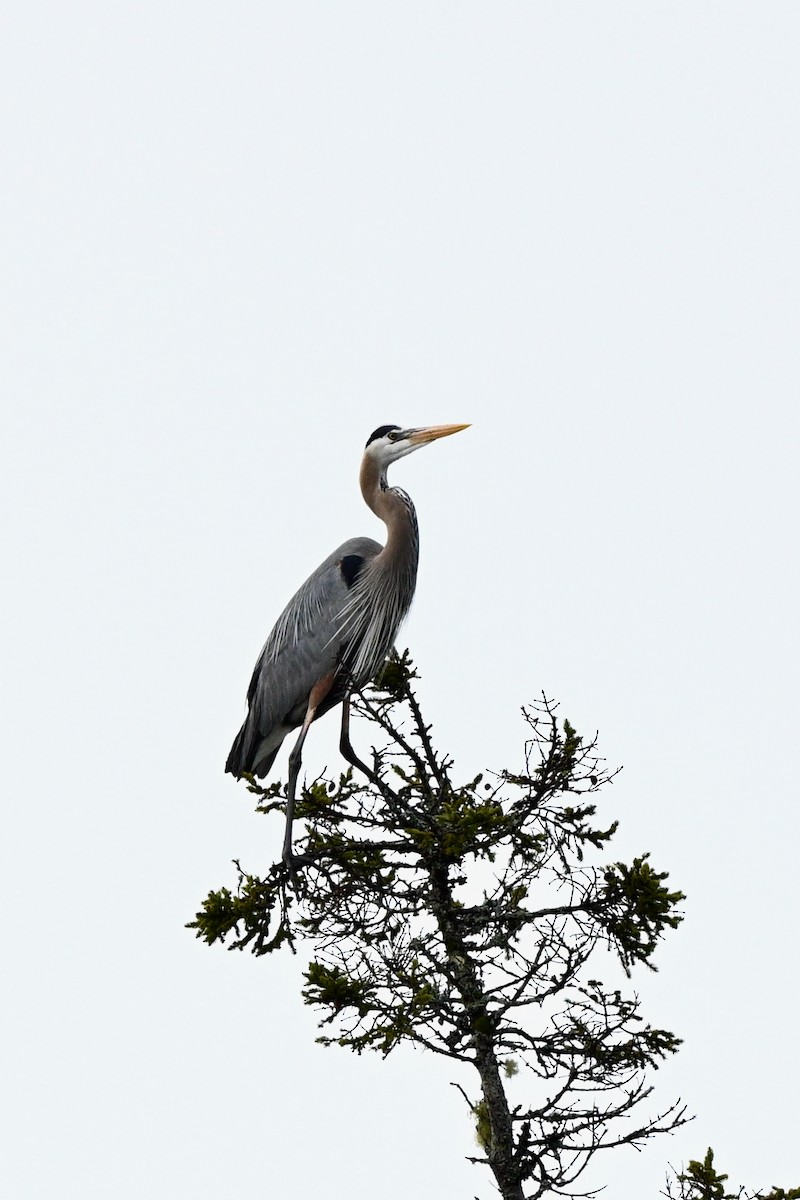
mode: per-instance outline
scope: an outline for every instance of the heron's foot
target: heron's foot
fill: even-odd
[[[287,851],[285,850],[282,856],[283,867],[295,886],[300,882],[300,874],[299,869],[310,864],[312,860],[309,855],[295,855],[291,850]]]

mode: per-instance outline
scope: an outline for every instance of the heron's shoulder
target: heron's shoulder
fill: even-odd
[[[359,537],[350,539],[343,543],[318,565],[300,587],[290,603],[289,607],[300,602],[301,598],[310,594],[320,595],[332,588],[336,591],[343,580],[341,568],[343,559],[358,559],[362,561],[372,560],[383,548],[374,539]]]
[[[348,591],[353,588],[365,565],[377,556],[382,551],[382,545],[370,538],[359,537],[350,539],[338,547],[320,566],[315,574],[317,585],[332,587],[337,591],[343,584]]]
[[[371,559],[381,552],[382,545],[373,539],[364,537],[356,537],[347,540],[332,553],[326,563],[336,564],[346,557],[357,557],[367,560]]]
[[[304,638],[317,635],[327,644],[337,625],[343,606],[365,562],[373,559],[383,548],[374,539],[360,537],[350,539],[333,551],[310,575],[291,599],[276,623],[262,651],[260,663],[274,661],[288,648],[295,646]]]

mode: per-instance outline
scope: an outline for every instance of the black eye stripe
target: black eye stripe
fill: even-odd
[[[387,436],[393,431],[401,432],[400,427],[396,425],[385,425],[376,429],[367,440],[366,446],[368,446],[377,439]]]

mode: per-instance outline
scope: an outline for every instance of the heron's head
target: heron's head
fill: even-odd
[[[384,425],[375,430],[367,441],[364,456],[370,458],[384,471],[393,462],[438,439],[468,428],[468,424],[452,424],[426,427],[402,428],[395,425]]]

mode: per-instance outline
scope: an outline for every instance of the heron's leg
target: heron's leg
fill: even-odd
[[[350,699],[349,695],[344,698],[342,706],[342,720],[340,742],[340,752],[347,762],[359,770],[374,784],[378,782],[375,774],[356,754],[350,741],[349,732],[350,710]]]
[[[313,710],[310,715],[307,711],[300,734],[290,755],[289,762],[289,770],[287,790],[286,823],[282,855],[283,862],[288,864],[292,857],[292,830],[296,798],[296,787],[302,760],[302,749],[313,715]]]
[[[296,799],[296,790],[302,759],[302,749],[309,728],[314,719],[318,706],[329,692],[334,680],[332,673],[318,682],[312,689],[309,697],[307,709],[297,741],[291,752],[289,760],[289,771],[287,787],[286,825],[282,856],[283,862],[290,866],[292,859],[292,830]]]

